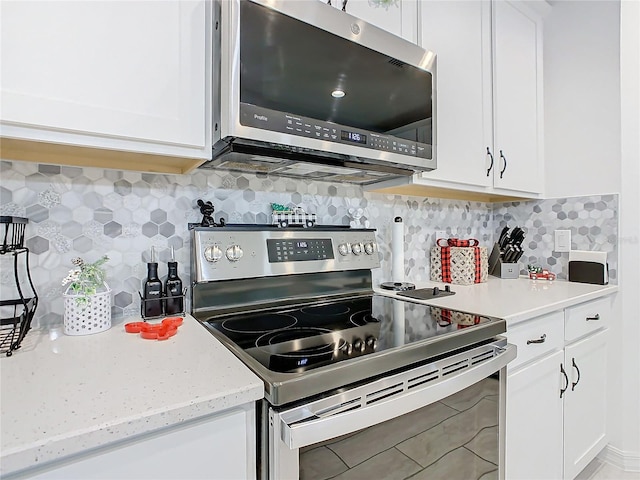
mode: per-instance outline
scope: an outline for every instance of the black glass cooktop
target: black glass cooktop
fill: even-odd
[[[227,343],[258,361],[270,371],[288,373],[300,372],[394,349],[430,339],[434,340],[454,335],[463,335],[465,330],[497,320],[488,317],[430,306],[380,295],[371,295],[342,300],[208,319],[203,323]]]

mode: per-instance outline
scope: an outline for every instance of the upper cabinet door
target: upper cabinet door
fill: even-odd
[[[527,192],[542,192],[542,146],[542,31],[541,22],[536,15],[517,2],[499,0],[494,2],[494,119],[495,130],[494,153],[496,161],[494,176],[494,187]]]
[[[210,51],[207,45],[208,20],[206,2],[202,0],[156,1],[78,1],[2,2],[2,50],[1,105],[2,135],[54,142],[109,148],[132,150],[205,157],[210,153],[209,115],[207,85],[207,55]],[[72,141],[62,137],[76,134]]]
[[[436,150],[437,160],[437,170],[422,174],[423,180],[439,180],[485,187],[493,185],[492,172],[488,173],[491,162],[486,148],[492,146],[491,65],[491,6],[489,1],[426,1],[420,3],[420,17],[421,25],[420,46],[437,54]]]
[[[393,2],[389,2],[377,0],[348,0],[346,4],[345,11],[350,14],[378,27],[390,32],[413,43],[417,43],[417,0],[397,0]],[[332,0],[331,4],[337,8],[342,9],[344,0]]]

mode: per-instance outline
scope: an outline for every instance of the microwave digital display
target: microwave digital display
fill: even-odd
[[[367,136],[361,133],[342,130],[341,132],[341,136],[342,140],[344,140],[357,143],[366,144],[367,142]]]

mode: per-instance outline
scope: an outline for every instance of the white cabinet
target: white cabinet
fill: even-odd
[[[607,297],[582,304],[510,327],[507,332],[508,341],[518,346],[518,359],[509,365],[507,381],[506,450],[506,479],[574,479],[606,445],[606,400],[607,384],[606,377],[608,324],[611,316],[611,298]]]
[[[511,2],[500,0],[493,2],[493,58],[494,132],[493,155],[494,159],[493,178],[495,188],[535,193],[542,193],[543,171],[544,161],[542,151],[542,25],[539,17],[520,2]]]
[[[564,395],[565,406],[564,423],[565,444],[564,457],[564,479],[572,479],[606,446],[607,345],[608,325],[611,315],[610,298],[605,298],[566,309],[565,338],[566,343],[564,368],[567,375],[568,388]]]
[[[481,0],[477,1],[426,1],[420,3],[420,45],[437,53],[437,170],[421,174],[414,179],[415,184],[536,197],[542,192],[542,23],[538,15],[519,2]]]
[[[510,480],[543,479],[561,479],[563,470],[563,405],[559,393],[561,386],[558,366],[563,362],[563,351],[556,351],[508,376],[506,428],[506,478]]]
[[[509,343],[517,345],[518,351],[517,358],[508,365],[506,409],[505,476],[508,480],[529,479],[561,479],[563,470],[563,401],[560,396],[562,381],[559,368],[564,358],[564,313],[561,311],[517,324],[512,328],[508,328],[507,335]]]
[[[14,479],[23,478],[47,480],[54,479],[105,479],[154,479],[196,479],[243,480],[256,478],[255,414],[253,404],[244,408],[238,407],[182,426],[150,434],[92,452],[82,456],[73,457],[67,461],[52,468],[34,469],[9,477]]]
[[[491,101],[492,88],[491,71],[491,4],[489,0],[471,1],[428,1],[420,3],[421,34],[419,44],[437,55],[436,139],[437,169],[423,174],[415,181],[429,183],[435,180],[484,187],[492,187],[492,178],[488,172],[490,162],[486,153],[488,147],[493,148],[492,108]]]
[[[347,0],[345,8],[346,12],[369,23],[392,33],[413,43],[417,43],[417,0],[398,0],[392,4],[375,0]],[[342,9],[344,0],[332,0],[331,3],[336,8]]]
[[[19,147],[25,140],[30,141],[197,159],[209,158],[211,142],[210,121],[210,66],[206,63],[210,50],[210,7],[205,0],[166,0],[119,2],[100,0],[89,2],[78,1],[34,2],[6,1],[1,2],[2,51],[0,135]]]

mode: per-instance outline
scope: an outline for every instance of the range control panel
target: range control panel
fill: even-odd
[[[222,228],[211,228],[197,227],[192,230],[192,266],[196,282],[236,279],[299,273],[313,273],[343,270],[370,269],[380,267],[380,261],[374,229],[330,229],[322,228],[314,229],[243,228],[230,226]]]
[[[280,262],[322,260],[334,259],[332,244],[331,239],[267,239],[267,244],[268,258],[270,263]]]

